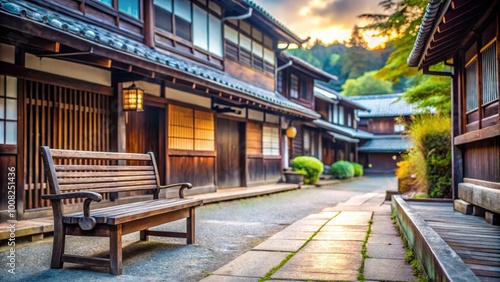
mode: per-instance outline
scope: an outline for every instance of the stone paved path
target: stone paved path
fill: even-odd
[[[366,242],[367,256],[364,261],[364,270],[362,274],[365,280],[404,281],[410,281],[416,279],[410,266],[404,262],[405,249],[397,231],[391,220],[390,202],[384,202],[385,195],[381,193],[368,193],[352,197],[348,200],[333,207],[325,209],[319,213],[310,215],[292,224],[236,259],[225,265],[201,281],[205,282],[220,281],[257,281],[267,275],[268,280],[316,281],[327,280],[357,281],[361,278],[360,269],[363,262],[362,249],[369,231],[369,236]]]

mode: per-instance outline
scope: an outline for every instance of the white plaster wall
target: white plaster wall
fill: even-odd
[[[253,120],[260,121],[264,121],[264,113],[262,112],[250,109],[248,109],[248,119]]]
[[[135,83],[137,87],[141,88],[146,93],[155,96],[160,97],[161,93],[161,85],[148,82],[144,81],[134,81],[136,82],[124,83],[124,87],[128,87],[134,83]]]
[[[195,105],[206,108],[210,109],[211,107],[211,99],[207,97],[203,97],[198,95],[193,94],[183,91],[171,88],[166,87],[165,92],[166,90],[166,98],[169,99],[174,100],[185,103]]]
[[[15,47],[11,45],[1,44],[0,42],[0,61],[1,61],[13,64],[15,63]]]
[[[60,60],[49,58],[41,58],[31,54],[26,54],[26,68],[33,69],[49,73],[94,83],[107,86],[111,86],[111,72],[106,70],[81,64]]]
[[[279,116],[267,113],[266,114],[265,116],[266,122],[276,124],[280,123],[279,122],[280,118]]]

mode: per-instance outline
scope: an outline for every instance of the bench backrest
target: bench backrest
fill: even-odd
[[[40,151],[49,184],[51,194],[60,194],[65,192],[86,190],[100,193],[123,192],[128,191],[149,190],[157,193],[159,189],[160,183],[157,166],[152,151],[146,154],[82,151],[51,149],[45,146],[41,146]],[[132,161],[140,165],[119,165],[119,161]],[[63,159],[58,163],[70,163],[68,164],[56,164],[58,159]]]

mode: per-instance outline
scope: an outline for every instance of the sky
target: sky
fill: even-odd
[[[311,35],[311,43],[318,39],[327,44],[337,40],[341,42],[349,39],[354,25],[362,26],[367,24],[366,20],[358,18],[358,15],[366,13],[383,13],[382,9],[378,6],[379,0],[252,0],[266,10],[280,22],[290,29],[290,30],[304,39]],[[385,41],[385,38],[378,38],[373,36],[375,32],[369,31],[364,31],[363,34],[368,44],[368,48],[373,48]]]

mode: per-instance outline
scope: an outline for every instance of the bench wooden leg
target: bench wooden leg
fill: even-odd
[[[122,275],[122,228],[121,224],[116,226],[111,226],[110,229],[110,274],[117,275]]]
[[[140,240],[143,241],[148,241],[150,240],[150,236],[148,235],[146,235],[146,231],[148,230],[141,230],[140,233]]]
[[[187,244],[194,244],[195,242],[195,208],[190,208],[189,211],[189,216],[187,219],[187,232],[186,236],[187,240]]]
[[[63,267],[62,255],[64,254],[65,244],[65,234],[63,225],[61,221],[55,221],[54,231],[53,248],[51,264],[51,268],[54,269],[59,269]]]

